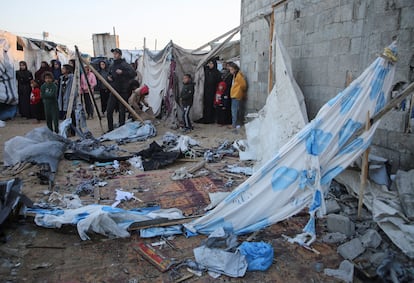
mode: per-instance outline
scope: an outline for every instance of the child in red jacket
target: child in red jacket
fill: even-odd
[[[41,99],[39,83],[35,80],[31,80],[30,84],[31,86],[30,104],[31,112],[34,118],[36,118],[38,124],[40,121],[44,119],[44,107]]]

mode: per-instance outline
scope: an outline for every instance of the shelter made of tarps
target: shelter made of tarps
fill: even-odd
[[[15,73],[14,59],[10,51],[11,45],[10,47],[10,42],[4,34],[0,34],[0,103],[11,105],[16,105],[18,102],[18,98]]]
[[[138,60],[138,70],[142,76],[142,83],[149,85],[149,91],[148,102],[156,115],[162,114],[170,118],[175,119],[179,110],[177,103],[177,97],[182,87],[182,78],[184,74],[188,73],[192,75],[195,86],[194,100],[190,115],[192,120],[202,119],[204,79],[204,70],[203,65],[208,59],[219,55],[228,56],[235,56],[238,50],[238,44],[230,45],[226,39],[223,44],[215,45],[211,51],[196,51],[183,48],[171,42],[162,50],[157,52],[152,52],[147,49],[144,50],[142,55]]]
[[[210,234],[220,227],[224,227],[239,235],[259,230],[273,224],[286,219],[305,209],[309,210],[310,218],[308,223],[304,229],[304,233],[294,239],[308,245],[315,240],[315,216],[324,214],[326,210],[324,204],[324,194],[328,190],[331,180],[345,169],[368,148],[379,122],[375,122],[368,131],[360,132],[366,122],[368,112],[371,117],[383,109],[386,104],[386,98],[392,86],[396,66],[382,57],[378,57],[364,72],[345,89],[325,104],[320,110],[315,118],[300,131],[288,142],[265,164],[249,178],[239,186],[214,209],[204,216],[185,225],[189,232],[196,233]],[[388,47],[396,55],[396,42]],[[303,240],[311,236],[307,243]],[[268,131],[272,131],[271,126]]]
[[[4,40],[8,41],[8,54],[15,69],[17,71],[19,61],[26,61],[29,70],[34,74],[40,67],[42,61],[50,62],[52,60],[59,60],[62,64],[66,64],[71,58],[74,58],[74,52],[66,48],[66,46],[45,40],[22,37],[9,32],[0,30],[0,40]]]
[[[308,123],[307,111],[303,94],[292,74],[290,58],[287,52],[277,36],[274,36],[273,49],[274,53],[272,56],[274,63],[275,84],[271,92],[267,98],[265,106],[258,112],[258,117],[245,125],[246,129],[247,144],[244,148],[244,151],[240,151],[240,159],[251,159],[255,160],[254,170],[257,170],[276,154],[278,150]]]

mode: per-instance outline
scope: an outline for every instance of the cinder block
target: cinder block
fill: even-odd
[[[390,111],[383,117],[378,128],[390,131],[399,132],[404,132],[405,130],[406,121],[407,117],[407,113],[403,111]]]
[[[340,212],[341,209],[339,205],[336,200],[332,199],[327,199],[325,205],[326,203],[326,214],[332,214]]]
[[[362,244],[359,238],[355,238],[350,241],[341,245],[337,248],[337,252],[343,257],[346,259],[353,260],[364,252],[365,252],[365,249]]]
[[[327,215],[327,227],[330,233],[331,232],[339,232],[344,234],[349,237],[350,236],[352,236],[355,232],[355,225],[348,217],[337,214],[331,214]]]
[[[381,243],[382,239],[378,232],[377,231],[373,229],[369,229],[359,238],[364,248],[377,248]]]

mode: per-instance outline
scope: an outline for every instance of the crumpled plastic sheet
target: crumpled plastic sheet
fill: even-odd
[[[222,227],[221,227],[212,232],[206,240],[204,244],[206,247],[211,248],[218,248],[223,249],[227,251],[235,250],[238,245],[237,236],[233,233]]]
[[[59,161],[67,147],[73,142],[56,134],[46,127],[40,127],[34,129],[27,133],[24,137],[20,136],[16,136],[5,142],[4,147],[4,166],[12,166],[20,162],[33,162],[39,164],[45,163],[49,164],[51,171],[56,173]]]
[[[140,229],[140,237],[143,238],[150,238],[158,236],[169,236],[173,235],[182,234],[183,233],[182,229],[182,225],[171,225],[173,226],[163,227],[155,227],[143,229]]]
[[[189,147],[198,145],[198,142],[190,137],[185,135],[181,135],[183,136],[179,136],[179,137],[176,141],[176,146],[170,149],[167,150],[170,151],[179,151],[183,153],[187,152],[191,148]]]
[[[406,274],[404,268],[402,264],[395,259],[396,255],[392,252],[388,252],[382,263],[379,265],[376,271],[377,275],[385,281],[390,282],[407,282],[406,279]]]
[[[151,121],[144,121],[144,123],[137,121],[129,121],[122,126],[113,130],[113,131],[107,133],[98,138],[102,141],[108,140],[117,141],[129,142],[142,141],[149,139],[148,138],[156,136],[157,132],[154,126]]]
[[[225,170],[226,171],[231,173],[242,174],[246,175],[247,176],[251,176],[253,173],[253,168],[251,167],[245,167],[233,165],[226,165]]]
[[[228,231],[222,227],[220,227],[211,233],[207,239],[204,242],[202,246],[198,247],[193,250],[197,264],[201,265],[210,272],[222,274],[232,277],[240,277],[244,276],[248,266],[244,255],[237,251],[238,244],[236,235]]]
[[[246,258],[248,265],[247,271],[264,271],[268,269],[272,265],[274,254],[273,247],[269,244],[262,242],[243,242],[238,248],[241,254],[243,254]]]
[[[37,209],[25,209],[29,213],[36,213],[35,222],[38,226],[49,228],[59,228],[64,224],[76,224],[79,236],[82,240],[86,240],[90,239],[86,232],[90,231],[110,237],[119,237],[123,238],[131,236],[127,230],[131,223],[149,220],[161,217],[171,219],[179,219],[184,217],[180,210],[175,208],[167,209],[156,209],[152,208],[136,210],[126,210],[109,206],[99,205],[88,205],[75,209],[57,209],[53,210]]]
[[[201,265],[205,267],[209,270],[217,273],[224,274],[231,277],[242,277],[244,276],[248,266],[245,256],[238,252],[229,252],[219,249],[214,248],[212,249],[208,248],[205,246],[200,246],[193,250],[196,262]]]

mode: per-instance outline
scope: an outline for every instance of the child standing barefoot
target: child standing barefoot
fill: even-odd
[[[57,93],[57,85],[53,82],[54,78],[52,72],[45,72],[44,77],[45,83],[41,87],[41,97],[43,101],[46,121],[48,128],[52,131],[58,133],[59,131],[58,126],[59,122],[58,118],[59,114],[58,110]]]

